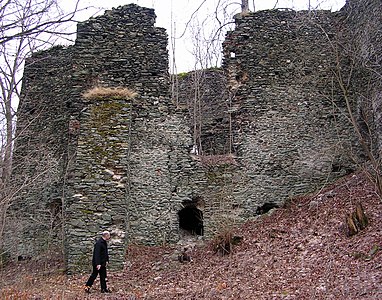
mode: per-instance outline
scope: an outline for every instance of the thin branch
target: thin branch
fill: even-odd
[[[196,14],[204,4],[208,0],[203,0],[201,4],[199,6],[191,15],[185,26],[185,28],[182,34],[177,38],[175,39],[179,39],[183,37],[187,31],[188,27]]]

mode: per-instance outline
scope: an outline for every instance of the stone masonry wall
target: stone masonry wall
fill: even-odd
[[[371,142],[373,154],[380,159],[382,148],[382,66],[382,6],[380,1],[376,0],[372,1],[368,0],[349,0],[342,10],[342,22],[343,26],[342,31],[342,38],[345,42],[339,48],[342,59],[346,60],[351,63],[343,76],[351,82],[349,93],[351,96],[351,100],[356,102],[358,106],[355,112],[358,117],[359,125],[364,134],[366,140]],[[374,140],[370,140],[370,133]],[[347,75],[351,73],[351,78]]]
[[[177,102],[177,109],[184,108],[184,115],[188,117],[188,123],[193,132],[193,136],[194,144],[198,147],[197,152],[203,155],[216,155],[230,153],[230,141],[231,137],[229,133],[229,116],[227,112],[229,105],[228,94],[226,88],[226,79],[223,70],[215,68],[216,69],[200,70],[190,72],[185,75],[181,73],[178,77],[178,89],[175,93],[174,97]]]
[[[131,107],[131,101],[124,99],[112,99],[98,100],[92,99],[83,113],[80,120],[81,127],[78,138],[75,160],[70,169],[70,177],[68,183],[68,192],[65,205],[66,221],[66,233],[68,237],[66,245],[69,270],[77,268],[84,269],[88,266],[95,235],[104,230],[110,230],[113,234],[113,241],[110,247],[110,253],[113,257],[111,266],[118,266],[118,263],[124,260],[126,227],[127,203],[125,182],[127,177],[128,165],[127,156],[129,148],[129,143]]]
[[[354,140],[354,136],[351,124],[347,121],[345,103],[338,87],[333,79],[333,70],[336,65],[335,55],[330,46],[336,38],[336,30],[337,14],[326,11],[317,12],[272,10],[259,12],[243,16],[237,14],[235,31],[229,33],[224,43],[224,66],[233,98],[231,111],[232,111],[234,145],[239,163],[248,182],[245,186],[238,185],[236,193],[240,198],[246,215],[250,216],[253,209],[267,202],[280,205],[289,198],[320,188],[328,182],[353,170],[354,166],[351,159]]]
[[[71,78],[72,52],[70,48],[55,47],[45,52],[37,53],[27,60],[24,75],[22,96],[17,113],[18,120],[14,155],[13,160],[13,183],[21,190],[9,216],[18,222],[8,222],[13,227],[7,228],[11,233],[12,238],[6,241],[11,254],[28,256],[49,248],[54,240],[63,240],[62,231],[63,221],[62,216],[63,178],[66,169],[67,159],[67,147],[70,136],[68,129],[71,107],[70,102],[72,90]]]
[[[204,155],[192,153],[195,140],[192,112],[185,104],[190,102],[190,81],[183,82],[178,101],[171,102],[168,70],[167,37],[164,29],[154,27],[155,17],[154,11],[131,4],[108,11],[103,15],[79,24],[76,43],[68,48],[58,47],[34,55],[27,62],[24,76],[23,95],[20,103],[15,158],[15,181],[31,183],[21,195],[12,213],[20,219],[14,253],[39,253],[64,237],[68,271],[81,271],[89,268],[93,243],[102,230],[111,230],[110,252],[113,268],[123,268],[126,245],[131,243],[154,245],[177,242],[187,230],[209,238],[221,229],[261,214],[266,206],[280,206],[289,198],[312,191],[353,170],[354,164],[350,157],[359,153],[353,130],[346,117],[346,109],[342,93],[333,76],[338,61],[331,45],[337,40],[343,14],[326,12],[264,11],[236,16],[236,29],[228,34],[224,46],[223,79],[222,71],[206,72],[205,80],[214,80],[197,86],[208,90],[201,97],[203,105],[203,122],[198,125],[199,139]],[[112,94],[101,98],[85,99],[82,93],[95,86],[128,88],[137,92],[135,97],[117,97]],[[197,214],[186,216],[195,222],[191,230],[182,218],[185,211]],[[54,223],[36,222],[49,216]]]
[[[66,198],[65,212],[68,217],[66,228],[66,235],[72,237],[66,242],[68,267],[71,270],[83,270],[88,263],[83,257],[90,257],[94,240],[101,231],[107,229],[113,233],[110,245],[111,267],[119,268],[123,267],[126,244],[132,237],[131,214],[129,210],[134,201],[130,191],[132,174],[137,171],[132,168],[131,159],[136,151],[144,154],[146,145],[136,150],[132,147],[135,142],[131,133],[137,129],[135,123],[149,115],[150,107],[154,102],[159,104],[154,108],[162,108],[169,101],[167,39],[164,29],[154,27],[155,19],[154,11],[134,5],[128,5],[108,12],[101,16],[78,25],[78,34],[75,45],[75,78],[82,91],[93,86],[127,87],[137,92],[138,96],[134,99],[128,100],[107,99],[106,101],[86,103],[77,116],[71,116],[80,123],[80,127],[75,156],[70,166],[71,171]],[[146,229],[142,233],[151,231]]]
[[[128,160],[131,149],[131,117],[142,120],[148,113],[147,107],[151,105],[160,110],[166,107],[166,111],[158,115],[167,115],[169,97],[168,74],[167,36],[164,29],[154,27],[155,19],[154,11],[133,4],[108,11],[104,15],[79,24],[76,44],[67,48],[58,47],[34,55],[27,61],[24,75],[23,96],[20,103],[18,129],[15,157],[15,175],[19,183],[28,178],[38,177],[40,181],[33,180],[33,188],[20,195],[19,210],[14,210],[15,217],[19,217],[23,226],[18,226],[20,237],[16,254],[34,255],[63,238],[61,226],[65,225],[66,249],[67,261],[69,270],[77,270],[89,267],[93,242],[102,230],[108,229],[113,231],[111,250],[116,266],[121,267],[125,250],[127,221],[127,178],[130,170]],[[110,99],[97,103],[84,101],[82,94],[88,89],[95,86],[115,87],[119,86],[129,88],[138,92],[140,107],[132,112],[133,103],[126,101]],[[66,218],[54,228],[46,228],[46,216],[54,213]],[[146,150],[136,148],[138,152]]]

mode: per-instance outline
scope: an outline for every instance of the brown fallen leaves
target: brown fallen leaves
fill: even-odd
[[[382,299],[382,202],[371,185],[362,174],[354,174],[339,181],[331,187],[317,194],[292,200],[285,207],[242,225],[237,231],[244,238],[240,245],[235,246],[232,254],[224,257],[214,254],[208,244],[195,247],[191,254],[193,262],[181,263],[174,257],[175,246],[155,247],[129,246],[126,267],[123,272],[108,272],[109,284],[114,293],[106,296],[100,294],[98,280],[90,295],[85,295],[82,288],[88,274],[67,277],[59,273],[42,274],[41,272],[28,268],[28,263],[20,263],[14,266],[14,270],[24,268],[22,274],[8,268],[1,271],[0,299],[7,299],[121,299],[302,299]],[[369,221],[368,226],[353,236],[347,237],[345,228],[346,218],[355,208],[360,201]]]

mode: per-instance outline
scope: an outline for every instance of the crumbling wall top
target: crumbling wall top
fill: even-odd
[[[113,23],[109,20],[115,20],[120,23],[122,19],[125,26],[133,26],[140,27],[144,26],[153,27],[156,19],[156,15],[154,9],[142,7],[134,4],[127,4],[129,5],[120,6],[107,11],[102,15],[95,17],[93,17],[83,22],[78,23],[80,27],[85,26],[83,27],[92,26],[97,28],[97,24],[102,24],[105,26],[113,27]]]

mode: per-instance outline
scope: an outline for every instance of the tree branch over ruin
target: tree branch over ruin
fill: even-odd
[[[183,37],[185,35],[190,24],[194,18],[195,16],[207,0],[203,0],[203,1],[198,7],[191,15],[185,26],[185,28],[183,32],[177,39],[179,39]]]
[[[2,17],[0,44],[6,43],[17,38],[29,36],[41,33],[46,33],[58,35],[72,34],[73,33],[59,32],[56,30],[49,30],[50,28],[71,22],[75,23],[78,22],[74,19],[79,10],[79,4],[81,0],[76,0],[73,10],[67,13],[63,13],[56,0],[45,0],[42,2],[36,2],[36,0],[28,0],[27,3],[22,3],[16,0],[9,0],[6,5],[0,8],[0,13]],[[52,9],[56,9],[58,15],[51,17],[49,15]],[[9,9],[15,9],[10,12],[6,12],[7,6],[13,4],[14,8]],[[13,31],[19,31],[14,34]],[[43,6],[40,8],[41,3]]]
[[[329,36],[328,32],[318,23],[316,24],[325,36],[329,45],[335,56],[335,68],[333,71],[334,78],[339,87],[345,102],[346,110],[348,115],[346,117],[353,129],[360,145],[371,166],[369,167],[362,166],[362,167],[369,178],[375,185],[380,197],[382,196],[382,160],[381,155],[373,144],[373,132],[371,126],[372,120],[361,112],[358,115],[354,110],[354,101],[357,101],[359,106],[363,106],[362,101],[372,103],[372,98],[366,98],[361,101],[362,97],[354,99],[350,92],[355,80],[357,80],[354,75],[357,63],[356,60],[359,59],[359,53],[353,49],[354,45],[354,41],[348,41],[349,45],[344,44],[334,43]],[[380,73],[371,66],[369,65],[367,59],[361,63],[365,71],[372,73],[379,80],[382,78]],[[344,71],[343,68],[342,61],[345,57],[349,62],[348,70]],[[367,127],[366,132],[363,132],[360,123],[357,119],[358,116]],[[367,86],[369,90],[376,87],[371,86]],[[339,109],[332,99],[331,99],[336,108]]]
[[[0,153],[2,162],[1,176],[4,183],[9,179],[11,168],[15,110],[17,101],[20,95],[21,83],[21,74],[25,59],[34,52],[51,46],[57,42],[57,37],[72,34],[65,31],[62,27],[65,24],[75,22],[74,18],[79,10],[79,4],[81,0],[76,0],[72,11],[66,12],[61,8],[57,0],[9,0],[0,7],[1,24],[0,31],[0,95],[1,109],[0,114],[4,116],[5,123],[0,124],[5,127],[5,135],[1,146],[2,152]]]
[[[0,249],[8,209],[13,203],[15,196],[15,188],[10,180],[12,167],[13,153],[13,146],[15,139],[15,111],[17,107],[21,91],[22,74],[25,61],[33,53],[50,47],[58,42],[58,37],[73,34],[64,28],[65,24],[76,22],[74,18],[79,10],[80,0],[75,0],[73,8],[70,12],[66,12],[60,7],[59,0],[8,0],[0,3]],[[45,169],[36,173],[36,178],[45,177]],[[23,184],[16,188],[16,193],[22,189],[28,188],[29,184]]]

